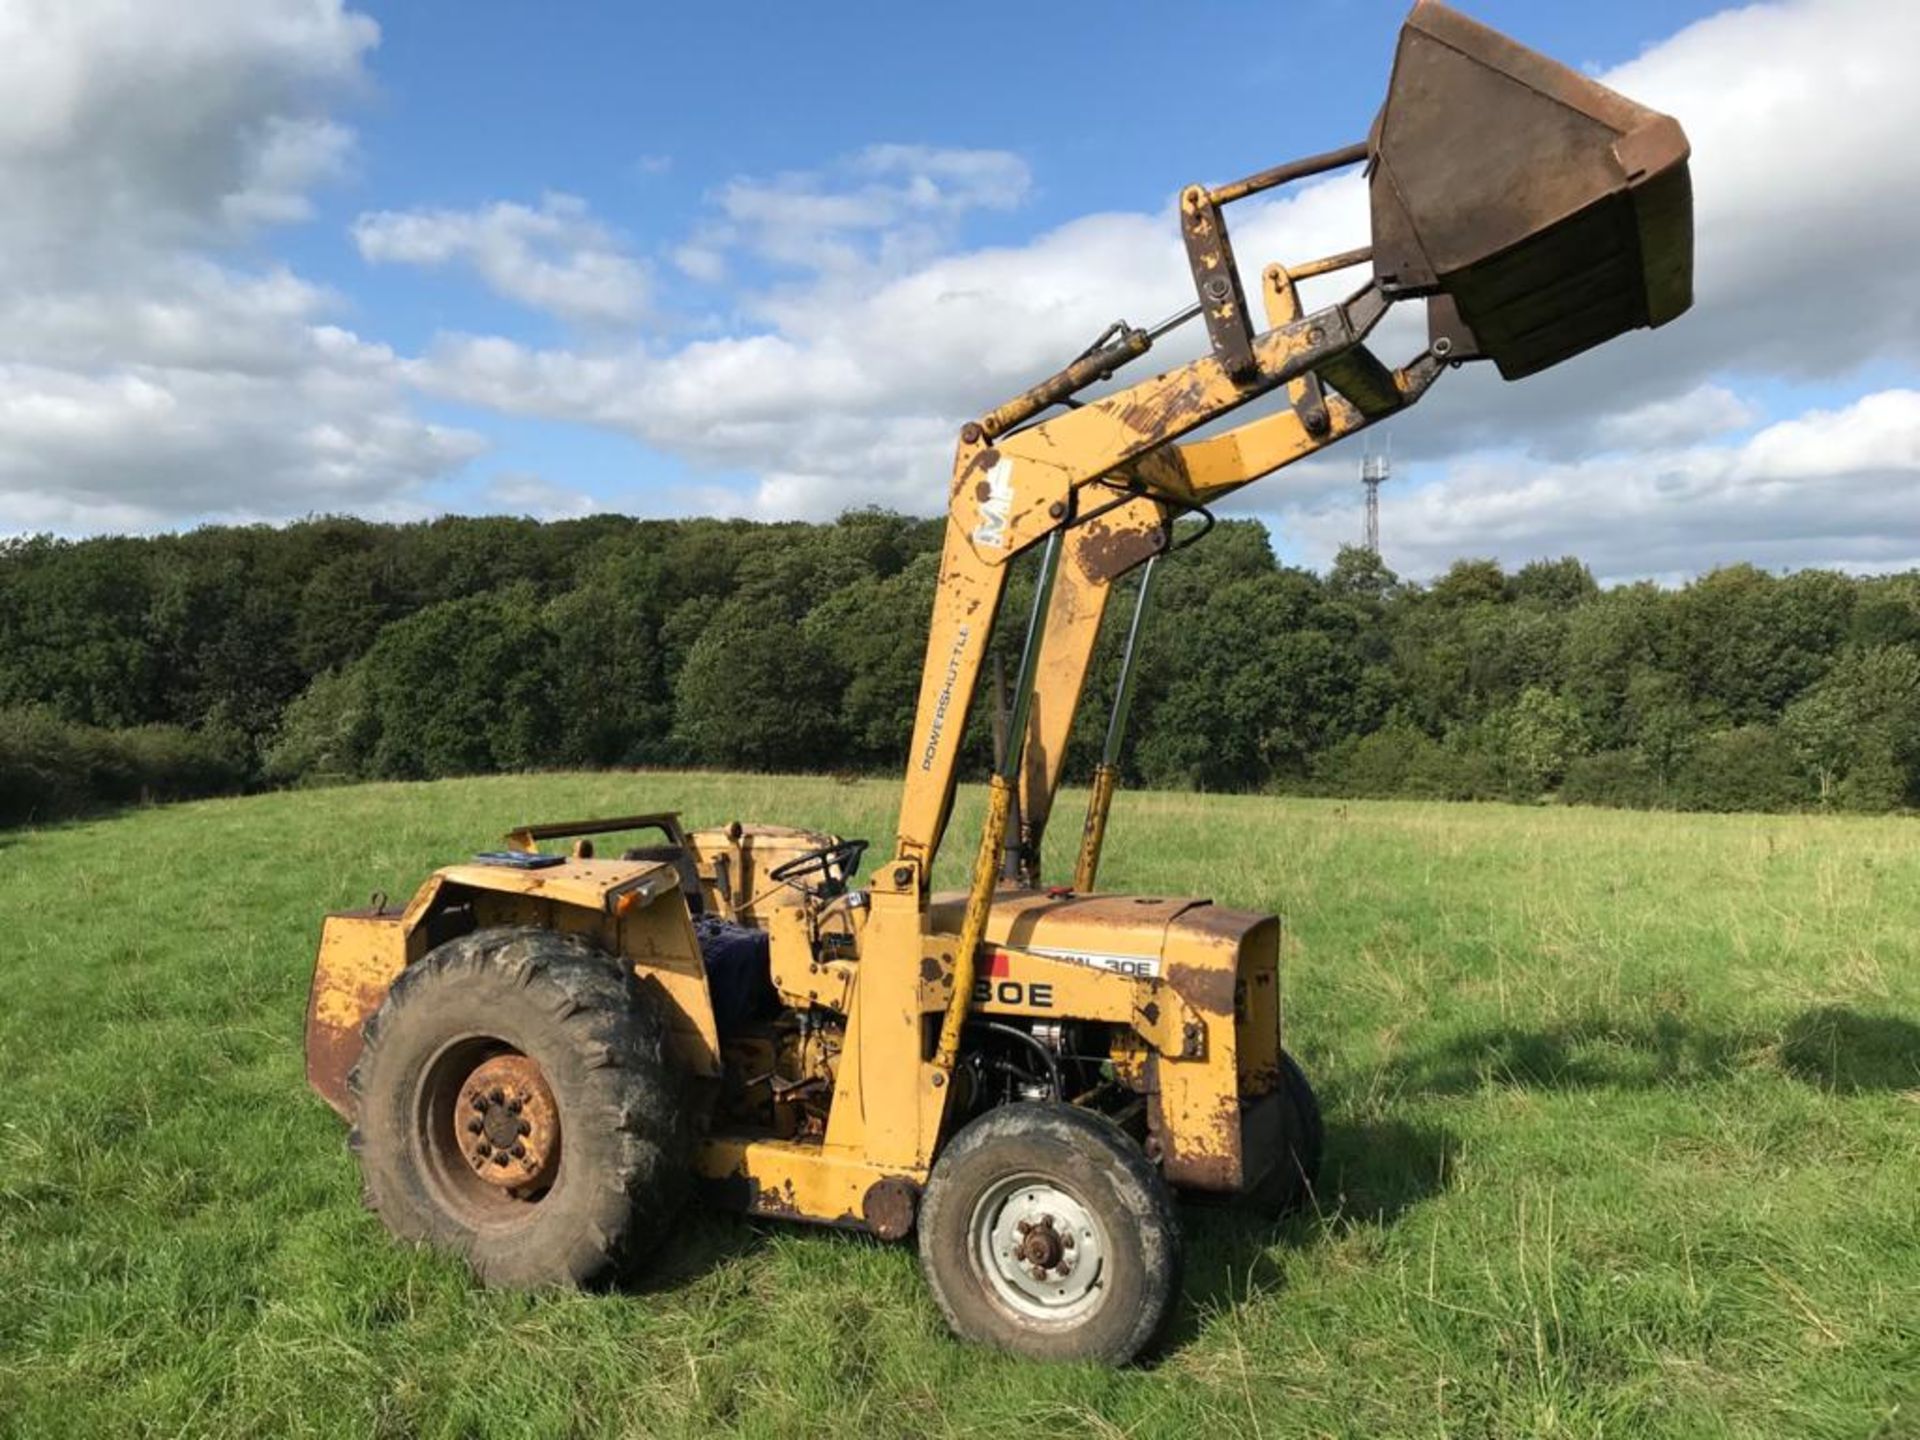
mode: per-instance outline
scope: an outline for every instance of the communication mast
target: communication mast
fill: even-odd
[[[1375,556],[1379,555],[1379,486],[1390,478],[1390,454],[1366,452],[1361,457],[1361,480],[1365,490],[1364,548]]]

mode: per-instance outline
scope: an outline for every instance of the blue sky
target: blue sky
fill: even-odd
[[[102,23],[103,0],[0,0],[0,78],[13,100],[0,145],[0,532],[142,529],[342,511],[402,519],[450,510],[828,517],[849,503],[937,510],[953,433],[966,416],[1068,359],[1109,319],[1152,320],[1188,299],[1170,207],[1183,183],[1227,178],[1360,137],[1382,97],[1401,4],[970,7],[344,4],[342,0],[185,0]],[[1522,560],[1574,549],[1605,574],[1676,576],[1731,559],[1880,568],[1920,562],[1920,505],[1905,498],[1920,460],[1920,261],[1916,8],[1854,0],[1786,0],[1731,9],[1705,4],[1540,5],[1484,0],[1473,15],[1680,117],[1695,142],[1700,305],[1667,331],[1630,338],[1520,387],[1470,374],[1392,425],[1398,477],[1385,505],[1388,560],[1421,575],[1466,552]],[[1267,519],[1284,554],[1315,565],[1358,529],[1357,456],[1334,452],[1256,487],[1238,507]],[[1366,238],[1352,176],[1235,213],[1242,265],[1342,248]]]
[[[962,238],[971,245],[1005,244],[1097,211],[1154,209],[1195,179],[1221,180],[1362,138],[1381,97],[1404,4],[978,5],[965,10],[874,4],[727,7],[368,5],[383,34],[371,67],[379,92],[356,117],[364,152],[355,184],[333,191],[290,253],[312,275],[352,295],[390,343],[417,351],[440,329],[478,327],[547,344],[559,337],[552,322],[493,297],[470,276],[368,267],[347,234],[359,211],[426,205],[461,209],[556,190],[591,198],[594,211],[644,254],[665,254],[711,212],[710,193],[730,178],[809,170],[882,141],[1008,151],[1024,157],[1034,175],[1030,197],[1016,210],[970,216]],[[530,421],[502,424],[467,406],[436,412],[491,435],[490,466],[554,476],[613,505],[685,473],[673,456],[578,426]],[[1551,5],[1504,3],[1475,6],[1475,16],[1581,68],[1607,69],[1715,6],[1704,4]],[[726,292],[669,274],[663,303],[685,311],[682,324],[726,300]],[[1140,318],[1178,307],[1185,294],[1114,295],[1114,310]],[[467,476],[435,488],[446,504],[461,507]],[[749,267],[747,280],[777,281],[778,267]],[[1063,361],[1089,337],[1060,335]],[[927,474],[928,496],[943,495],[946,476]]]

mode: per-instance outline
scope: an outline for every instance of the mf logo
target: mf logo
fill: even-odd
[[[972,534],[973,542],[984,549],[1005,549],[1007,542],[1006,530],[1009,524],[1013,494],[1012,483],[1012,460],[1003,456],[985,473],[988,494],[980,503],[981,520]]]

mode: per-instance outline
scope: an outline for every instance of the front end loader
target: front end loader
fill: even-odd
[[[833,1225],[896,1241],[916,1231],[928,1284],[955,1333],[1038,1357],[1129,1361],[1161,1335],[1180,1290],[1179,1194],[1233,1197],[1276,1213],[1310,1198],[1320,1158],[1321,1122],[1310,1084],[1285,1047],[1280,919],[1192,897],[1107,895],[1096,884],[1140,630],[1137,607],[1071,885],[1047,885],[1039,861],[1069,732],[1113,586],[1204,531],[1218,498],[1414,404],[1446,369],[1481,358],[1519,379],[1632,329],[1665,324],[1690,304],[1692,253],[1687,143],[1678,125],[1434,2],[1421,0],[1402,29],[1386,101],[1366,141],[1220,187],[1189,186],[1178,207],[1197,300],[1158,326],[1117,324],[1061,372],[962,427],[896,840],[860,884],[866,842],[772,825],[686,830],[672,813],[521,827],[498,849],[436,871],[407,902],[327,917],[306,1025],[309,1084],[349,1121],[369,1203],[398,1236],[460,1254],[488,1284],[585,1284],[644,1257],[690,1192],[753,1215]],[[1013,560],[1037,552],[1040,578],[967,889],[939,895],[930,881],[952,805],[962,736]],[[1256,307],[1232,252],[1224,213],[1242,198],[1354,164],[1367,167],[1371,245],[1261,274]],[[1147,378],[1082,397],[1191,319],[1204,323],[1208,353]],[[1390,306],[1424,305],[1428,343],[1404,365],[1383,364],[1365,343]],[[1298,283],[1348,269],[1363,277],[1344,301],[1307,313]],[[1264,397],[1255,419],[1185,437]]]

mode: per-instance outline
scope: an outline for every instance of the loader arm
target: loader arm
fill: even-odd
[[[1216,187],[1190,186],[1180,196],[1180,224],[1198,299],[1190,308],[1148,329],[1119,322],[1063,370],[962,428],[953,464],[946,531],[893,856],[873,877],[871,942],[886,956],[918,957],[932,868],[951,812],[960,744],[1013,559],[1045,543],[1039,600],[1016,686],[1009,738],[995,772],[952,963],[953,987],[928,1076],[935,1090],[955,1059],[1017,787],[1025,789],[1015,869],[1033,879],[1072,721],[1113,582],[1171,544],[1173,520],[1415,403],[1447,365],[1488,358],[1510,379],[1532,373],[1633,328],[1664,324],[1691,304],[1692,235],[1687,142],[1678,125],[1438,4],[1418,0],[1402,31],[1386,100],[1366,141]],[[1245,197],[1365,161],[1374,245],[1263,273],[1265,328],[1256,332],[1225,221],[1225,207]],[[1205,321],[1209,354],[1093,400],[1074,398],[1148,352],[1167,331],[1194,317]],[[1364,344],[1391,304],[1416,298],[1427,304],[1428,346],[1398,370],[1383,364]],[[1367,264],[1372,276],[1343,302],[1302,315],[1296,281]],[[1287,405],[1218,435],[1183,443],[1190,433],[1282,388]],[[886,1008],[905,1001],[908,976],[895,985],[868,979]]]
[[[1075,570],[1110,582],[1132,566],[1101,565],[1100,547],[1111,542],[1122,505],[1139,538],[1153,537],[1151,547],[1129,546],[1139,564],[1171,539],[1163,515],[1192,510],[1413,402],[1430,384],[1444,362],[1429,351],[1396,373],[1367,358],[1386,381],[1367,395],[1367,409],[1336,400],[1328,404],[1328,428],[1316,438],[1293,410],[1281,410],[1186,448],[1170,444],[1181,436],[1360,348],[1389,303],[1371,284],[1343,302],[1252,337],[1253,370],[1235,378],[1216,357],[1204,357],[1059,415],[1023,426],[1019,402],[964,428],[956,454],[945,538],[899,823],[896,865],[911,865],[923,878],[942,839],[951,806],[960,739],[1013,560],[1049,538],[1083,528]],[[1057,588],[1048,615],[1064,621],[1072,601]],[[1055,717],[1071,706],[1054,702]]]
[[[1083,691],[1097,637],[1114,584],[1169,548],[1174,506],[1167,501],[1144,495],[1089,523],[1069,539],[1047,617],[1019,800],[1021,880],[1039,884],[1041,848],[1064,770],[1066,746]],[[1289,382],[1289,406],[1214,437],[1162,447],[1135,464],[1134,473],[1160,474],[1167,487],[1191,497],[1190,506],[1201,507],[1334,443],[1416,401],[1440,371],[1429,350],[1407,369],[1399,406],[1370,415],[1338,395],[1328,397],[1317,376],[1310,372]],[[1263,275],[1263,292],[1269,324],[1276,327],[1299,318],[1301,310],[1295,274],[1275,263]],[[1092,796],[1085,829],[1093,841],[1092,864],[1097,867],[1098,843],[1112,791],[1111,773]],[[1091,867],[1083,866],[1074,877],[1078,888],[1091,888]]]
[[[1068,635],[1042,707],[1038,659],[1050,653],[1045,628],[1028,639],[1003,768],[995,774],[953,962],[954,998],[944,1019],[934,1059],[939,1072],[953,1065],[1005,841],[1014,788],[1027,749],[1031,711],[1045,709],[1048,756],[1034,757],[1047,795],[1038,812],[1043,820],[1058,782],[1060,752],[1085,675],[1100,611],[1113,579],[1171,542],[1167,513],[1193,509],[1418,400],[1443,365],[1445,339],[1398,371],[1387,371],[1362,345],[1388,306],[1378,286],[1369,284],[1348,300],[1251,337],[1252,367],[1236,375],[1217,356],[1204,357],[1053,418],[1022,425],[1039,397],[1033,393],[964,428],[956,455],[947,526],[898,831],[897,853],[872,884],[872,938],[881,953],[917,952],[932,867],[951,811],[960,741],[1014,557],[1049,540],[1041,613]],[[1329,397],[1318,435],[1289,407],[1182,450],[1169,442],[1263,395],[1344,363],[1362,352],[1358,401]],[[1058,590],[1062,534],[1087,526],[1073,570],[1085,582]],[[1115,547],[1090,528],[1125,508],[1134,531]],[[1141,354],[1137,330],[1115,344]],[[1099,377],[1083,360],[1081,386]]]

